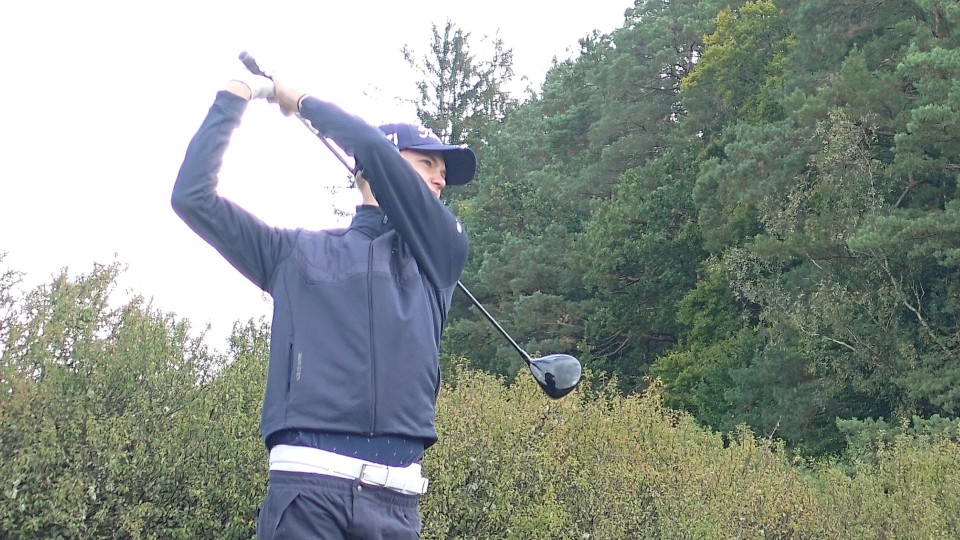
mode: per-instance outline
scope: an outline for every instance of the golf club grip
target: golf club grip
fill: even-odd
[[[256,61],[254,57],[247,52],[246,51],[242,51],[239,56],[239,58],[244,65],[251,73],[269,78],[272,78],[264,72],[259,66]]]

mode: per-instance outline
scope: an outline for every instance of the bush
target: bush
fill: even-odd
[[[954,538],[960,535],[960,446],[948,439],[922,441],[903,434],[892,447],[879,451],[877,464],[860,464],[849,474],[836,463],[808,463],[790,456],[779,442],[757,438],[744,428],[736,432],[725,445],[723,436],[700,429],[690,416],[663,407],[658,384],[641,396],[622,397],[611,384],[592,393],[589,380],[583,390],[558,401],[548,401],[529,378],[518,378],[510,387],[490,376],[465,370],[455,375],[456,385],[441,392],[438,414],[439,443],[428,452],[424,465],[432,487],[422,501],[426,539],[575,539],[792,538],[799,539]]]
[[[265,325],[235,329],[230,359],[209,353],[201,337],[190,337],[190,324],[157,312],[139,297],[116,309],[107,302],[119,269],[116,265],[95,267],[92,273],[71,280],[64,272],[48,286],[40,287],[10,305],[0,326],[5,329],[0,366],[0,537],[12,539],[99,538],[250,538],[256,506],[266,481],[263,472],[266,462],[256,426],[266,357],[254,345],[265,340]],[[8,280],[0,296],[11,296],[14,283]]]
[[[699,428],[691,416],[665,408],[657,382],[644,395],[622,396],[614,384],[586,379],[578,391],[558,401],[548,400],[526,373],[510,382],[454,365],[439,396],[437,425],[441,441],[428,451],[423,467],[432,484],[421,505],[427,539],[628,539],[743,538],[944,539],[960,537],[960,443],[949,419],[923,430],[879,431],[868,445],[868,430],[858,430],[863,451],[840,463],[811,463],[790,457],[779,442],[756,437],[744,428],[725,436]],[[236,325],[226,354],[210,353],[185,322],[157,312],[140,298],[114,309],[106,302],[118,270],[115,266],[100,266],[72,281],[65,274],[22,298],[12,295],[12,273],[0,274],[0,538],[242,539],[254,536],[255,511],[265,491],[268,462],[257,430],[270,334],[265,321]]]

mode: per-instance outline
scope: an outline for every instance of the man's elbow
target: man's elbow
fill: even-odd
[[[181,190],[175,188],[171,195],[170,203],[175,213],[182,216],[190,207],[190,201]]]
[[[199,205],[199,199],[194,192],[181,182],[179,176],[172,192],[170,200],[171,206],[176,214],[183,218],[195,212],[195,210]]]

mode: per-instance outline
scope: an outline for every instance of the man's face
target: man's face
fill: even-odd
[[[408,161],[419,174],[424,182],[431,191],[439,198],[442,190],[445,186],[446,167],[442,153],[434,151],[424,152],[408,149],[400,151],[401,155]]]

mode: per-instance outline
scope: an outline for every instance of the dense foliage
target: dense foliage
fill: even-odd
[[[780,442],[739,429],[727,438],[699,427],[691,416],[665,407],[660,385],[626,397],[613,384],[597,379],[559,402],[545,399],[529,376],[509,383],[458,364],[450,368],[438,404],[439,443],[429,450],[423,466],[432,486],[421,502],[426,539],[524,539],[842,538],[847,539],[905,538],[948,539],[960,535],[960,444],[946,436],[907,430],[864,439],[859,456],[841,465],[792,458]],[[236,325],[227,353],[213,355],[189,335],[187,324],[136,299],[115,309],[106,303],[118,268],[103,266],[73,279],[65,275],[21,298],[10,288],[16,277],[8,272],[0,282],[4,342],[0,365],[0,537],[13,540],[46,538],[252,539],[256,509],[266,486],[266,456],[257,433],[269,334],[264,324]],[[942,420],[939,429],[957,434],[957,424]]]
[[[737,2],[637,0],[616,32],[583,38],[579,57],[554,65],[541,89],[489,132],[484,163],[471,196],[453,202],[472,234],[472,256],[463,281],[531,353],[569,352],[593,370],[617,376],[621,392],[640,392],[657,377],[664,382],[664,402],[692,413],[705,426],[726,432],[741,424],[785,440],[789,448],[810,455],[840,455],[857,432],[959,416],[960,382],[960,207],[956,178],[960,167],[960,59],[957,4],[937,1],[839,2],[822,0]],[[510,377],[523,367],[515,355],[472,312],[455,312],[445,339],[445,350],[481,369]]]
[[[210,354],[201,336],[190,337],[190,324],[154,310],[139,297],[116,309],[107,303],[119,268],[114,266],[96,266],[91,273],[72,280],[65,274],[20,299],[15,295],[16,274],[8,270],[0,284],[0,296],[6,300],[1,325],[3,340],[0,358],[0,480],[3,488],[0,507],[0,537],[29,539],[82,538],[249,538],[253,514],[266,486],[265,455],[257,426],[267,355],[267,328],[263,325],[235,326],[227,355]]]

